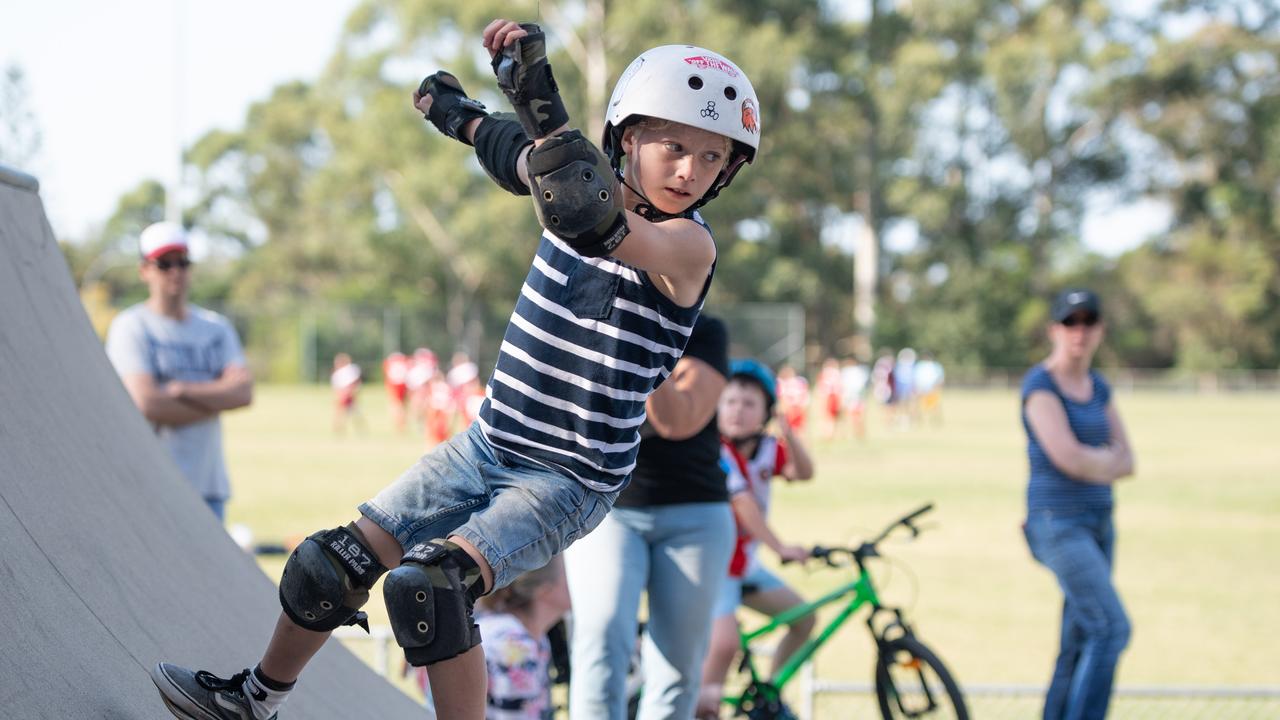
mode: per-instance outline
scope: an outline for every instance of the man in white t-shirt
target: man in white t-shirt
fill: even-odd
[[[247,406],[251,403],[253,382],[238,336],[229,321],[222,315],[188,303],[191,273],[187,232],[178,224],[164,222],[151,225],[140,234],[140,276],[150,289],[148,299],[121,312],[111,323],[105,349],[131,398],[156,431],[156,435],[174,459],[182,473],[221,520],[230,491],[223,451],[219,415],[224,411]]]

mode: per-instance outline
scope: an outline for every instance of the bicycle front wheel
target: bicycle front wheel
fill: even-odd
[[[876,692],[882,715],[887,720],[926,718],[930,720],[968,720],[969,715],[959,687],[939,658],[922,643],[909,634],[883,643],[876,665],[875,678]]]

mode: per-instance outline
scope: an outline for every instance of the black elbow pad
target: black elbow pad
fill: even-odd
[[[588,257],[608,256],[629,233],[620,184],[607,158],[577,130],[571,130],[546,140],[531,151],[528,158],[528,173],[534,188],[535,209],[541,225],[562,239],[581,255]]]

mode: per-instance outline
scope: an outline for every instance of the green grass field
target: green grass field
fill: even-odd
[[[784,538],[804,544],[850,543],[926,501],[937,506],[919,540],[885,545],[892,562],[880,569],[884,600],[909,606],[920,635],[945,659],[962,683],[1045,683],[1056,648],[1060,599],[1052,576],[1032,560],[1021,537],[1025,460],[1015,392],[952,390],[944,398],[945,425],[891,430],[872,409],[866,440],[813,441],[819,476],[810,484],[775,487],[774,524]],[[1117,488],[1118,555],[1116,577],[1134,624],[1134,638],[1121,663],[1120,685],[1280,685],[1280,440],[1280,395],[1205,395],[1121,392],[1115,398],[1134,443],[1139,474]],[[425,450],[418,438],[393,434],[381,388],[368,388],[361,398],[369,433],[334,437],[325,387],[259,387],[253,408],[226,415],[226,444],[235,492],[227,522],[249,525],[259,540],[276,540],[347,522],[355,517],[355,506],[394,479]],[[820,654],[816,674],[828,680],[870,681],[872,654],[864,627],[855,621]],[[836,583],[842,576],[830,570],[786,568],[783,575],[810,596]],[[264,559],[264,570],[277,579],[282,560]],[[374,622],[386,623],[380,602],[367,607]]]

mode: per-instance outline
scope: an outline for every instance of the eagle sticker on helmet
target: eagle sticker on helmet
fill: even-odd
[[[759,133],[758,115],[755,104],[751,98],[743,99],[741,106],[741,119],[743,128],[754,135]]]

